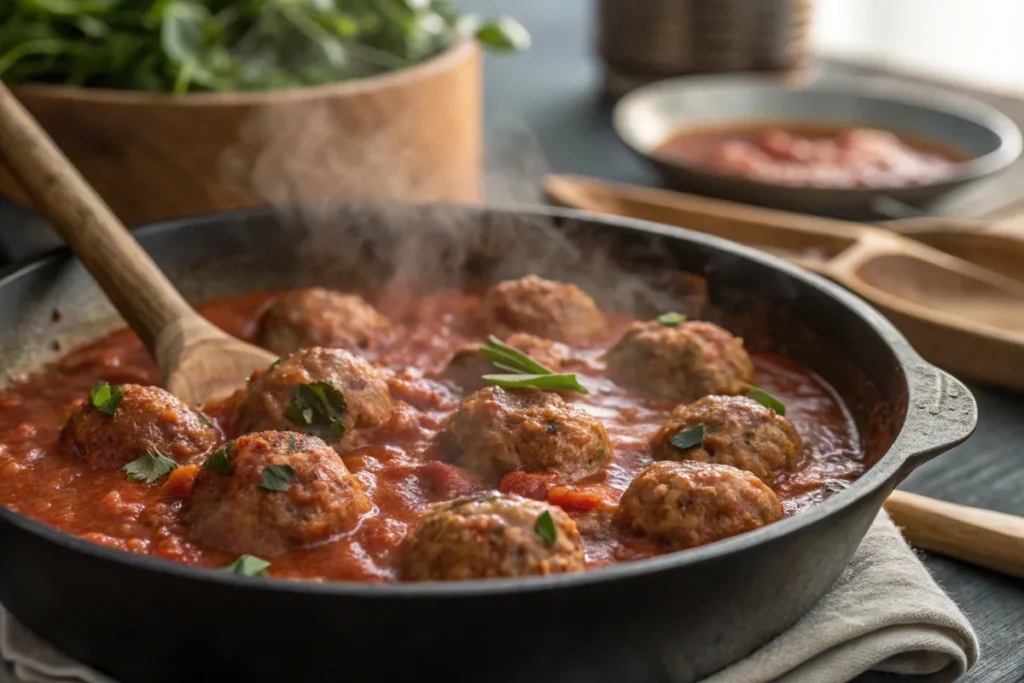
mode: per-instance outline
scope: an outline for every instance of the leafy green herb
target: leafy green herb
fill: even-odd
[[[328,382],[318,381],[299,385],[294,389],[292,402],[285,411],[285,417],[294,424],[306,431],[330,439],[340,439],[345,433],[346,402],[342,393]]]
[[[290,453],[296,450],[296,438],[294,434],[290,434],[289,441],[289,445],[288,449]]]
[[[166,476],[178,466],[175,462],[154,451],[147,450],[140,457],[125,465],[122,469],[127,475],[128,479],[132,481],[140,481],[148,484],[152,484]]]
[[[747,397],[757,401],[774,412],[781,416],[785,416],[786,412],[786,406],[778,399],[767,392],[757,387],[751,386],[746,393]]]
[[[286,491],[290,483],[295,478],[295,471],[290,465],[273,465],[263,469],[261,475],[261,479],[259,487],[265,490],[276,492]]]
[[[250,577],[259,577],[266,576],[266,571],[271,565],[271,563],[258,557],[246,554],[239,557],[229,564],[219,570],[229,573]]]
[[[212,453],[203,463],[203,468],[213,470],[229,476],[233,473],[233,468],[230,461],[230,455],[233,453],[234,443],[229,441],[225,446]]]
[[[557,374],[517,349],[506,344],[491,335],[485,345],[479,349],[480,353],[490,359],[498,369],[506,371],[511,374],[486,374],[481,379],[490,384],[510,388],[537,388],[574,391],[587,394],[587,389],[580,384],[575,374]]]
[[[685,322],[686,316],[677,312],[669,312],[658,316],[657,320],[663,325],[669,327],[675,327]]]
[[[475,36],[483,45],[501,53],[527,48],[530,36],[520,24],[505,16],[489,22],[460,13],[450,0],[175,0],[8,0],[0,3],[0,75],[6,83],[45,82],[83,86],[171,93],[271,90],[361,78],[417,64],[443,51],[461,35]]]
[[[537,518],[535,526],[536,531],[546,546],[553,546],[557,538],[555,523],[549,511],[545,510]]]
[[[584,394],[588,393],[587,389],[580,384],[575,374],[491,374],[482,376],[483,380],[489,384],[509,388],[534,388],[556,390],[573,391]]]
[[[687,450],[698,446],[703,443],[704,435],[704,424],[699,424],[692,427],[682,429],[670,438],[670,442],[672,446],[679,450]]]
[[[94,386],[90,391],[90,401],[95,408],[106,415],[113,417],[123,397],[123,387],[119,385],[112,386],[105,382],[101,381]]]
[[[212,423],[205,414],[201,411],[195,411],[198,418],[204,425],[208,427],[212,427]]]

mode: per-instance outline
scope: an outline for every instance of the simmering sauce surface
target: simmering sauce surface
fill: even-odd
[[[152,485],[129,481],[121,470],[98,470],[56,448],[63,424],[97,382],[155,384],[160,380],[155,367],[135,335],[123,330],[70,353],[54,366],[21,382],[0,395],[0,504],[65,532],[129,552],[210,567],[223,566],[236,557],[189,541],[180,514],[182,503],[162,482]],[[378,582],[396,580],[392,554],[428,504],[486,487],[458,467],[432,459],[434,439],[462,397],[458,390],[433,377],[443,368],[456,347],[484,336],[464,323],[478,296],[449,290],[428,295],[414,305],[390,311],[387,293],[369,298],[400,327],[369,359],[394,371],[389,383],[397,404],[389,421],[338,450],[348,468],[356,475],[375,507],[355,530],[327,544],[275,558],[270,575],[281,578]],[[565,509],[579,524],[589,568],[647,556],[656,552],[644,544],[619,537],[610,512],[635,473],[652,463],[648,442],[677,404],[624,389],[607,380],[602,355],[632,320],[609,315],[609,338],[581,351],[573,370],[590,392],[567,399],[603,421],[615,450],[612,464],[596,476],[577,482],[558,482],[543,474],[511,473],[502,480],[501,490],[544,496]],[[790,516],[841,488],[865,469],[860,442],[851,418],[830,388],[819,378],[783,358],[753,353],[757,384],[786,402],[787,416],[804,439],[799,465],[774,487]],[[257,315],[272,295],[258,294],[213,302],[200,309],[209,319],[232,334],[252,339]],[[206,407],[226,439],[233,436],[230,404]]]
[[[912,143],[888,131],[866,128],[813,125],[791,126],[760,124],[709,130],[687,130],[679,132],[657,148],[656,154],[667,159],[675,159],[692,166],[766,183],[838,188],[892,187],[918,185],[939,180],[950,174],[963,159],[961,155],[918,143]]]

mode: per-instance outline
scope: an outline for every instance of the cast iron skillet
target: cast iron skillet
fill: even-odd
[[[276,215],[268,210],[187,219],[143,228],[137,235],[155,259],[192,300],[316,282],[343,288],[392,284],[413,291],[438,286],[469,286],[531,272],[580,283],[606,308],[650,315],[669,306],[728,324],[752,345],[783,352],[823,375],[845,398],[861,430],[865,451],[876,462],[864,476],[815,507],[761,530],[689,551],[579,574],[535,579],[404,585],[326,584],[248,579],[122,553],[66,536],[0,507],[0,600],[25,624],[60,649],[125,683],[177,683],[182,680],[311,681],[426,679],[434,674],[457,680],[694,680],[746,655],[792,624],[826,592],[846,565],[887,494],[912,468],[969,437],[976,423],[976,404],[961,383],[923,361],[894,328],[864,302],[820,278],[799,271],[779,260],[709,236],[635,221],[553,212],[434,207],[346,208]],[[118,321],[84,270],[64,251],[57,251],[0,279],[0,371],[30,369],[56,355],[49,347],[57,339],[65,348],[95,338]],[[706,276],[710,300],[703,306],[691,280],[677,274],[681,270]],[[54,322],[54,306],[65,314]]]

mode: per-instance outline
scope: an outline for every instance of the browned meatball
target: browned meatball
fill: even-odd
[[[585,563],[581,538],[574,521],[560,508],[518,496],[491,492],[462,498],[434,505],[423,518],[420,525],[403,543],[399,550],[399,577],[407,581],[456,580],[542,575],[583,571]]]
[[[774,484],[779,474],[795,467],[801,447],[801,438],[789,421],[758,402],[744,397],[707,396],[692,404],[678,407],[671,418],[662,428],[652,442],[653,457],[659,460],[689,460],[734,466],[752,473],[770,486]],[[682,431],[698,426],[703,425],[703,443],[684,450],[673,445],[672,438]]]
[[[112,387],[116,395],[119,387],[122,396],[112,416],[100,411],[89,398],[74,412],[65,425],[60,438],[61,448],[64,452],[81,457],[94,467],[117,469],[138,458],[147,450],[171,459],[180,464],[187,464],[198,459],[215,445],[219,437],[217,431],[205,420],[170,393],[157,387],[125,384]]]
[[[255,373],[250,380],[236,409],[235,422],[240,433],[269,430],[298,431],[313,434],[333,443],[338,442],[353,429],[379,426],[391,413],[392,399],[383,372],[378,368],[344,350],[320,348],[306,348],[291,354],[276,362],[266,370]],[[343,404],[338,400],[337,393],[341,395]]]
[[[605,335],[607,331],[605,318],[592,298],[575,285],[547,280],[531,275],[515,280],[501,282],[490,288],[481,301],[481,316],[490,333],[502,336],[511,332],[519,331],[570,344],[578,345],[585,344]]]
[[[646,538],[667,550],[679,550],[699,546],[752,530],[777,521],[783,517],[783,508],[773,491],[751,473],[729,466],[687,461],[664,461],[655,463],[638,473],[620,500],[616,520],[620,527],[629,533]]]
[[[468,344],[456,351],[449,363],[441,374],[442,378],[448,380],[465,391],[474,391],[487,385],[481,378],[483,375],[506,372],[495,368],[493,362],[479,352],[481,343]],[[564,344],[525,333],[514,333],[505,337],[504,342],[525,354],[554,372],[560,372],[565,364],[572,359],[572,350]]]
[[[677,326],[668,326],[656,321],[644,323],[634,323],[606,355],[609,376],[620,385],[631,387],[664,397],[684,401],[692,401],[709,394],[734,395],[744,393],[753,379],[754,369],[750,358],[743,346],[743,341],[716,325],[701,321],[686,322]]]
[[[451,418],[444,438],[451,443],[454,462],[496,485],[507,472],[520,469],[530,471],[546,470],[558,472],[573,480],[594,474],[610,461],[613,450],[603,424],[582,410],[566,402],[556,393],[531,389],[507,389],[491,386],[476,392],[465,399]]]
[[[375,346],[379,337],[391,329],[391,322],[360,296],[318,288],[306,288],[292,291],[279,298],[260,317],[257,341],[261,345],[281,355],[307,347],[331,347],[355,351]]]
[[[267,431],[240,437],[207,460],[197,478],[184,515],[191,539],[228,552],[272,558],[293,549],[324,543],[353,528],[361,516],[371,510],[372,505],[337,453],[318,438],[296,433]]]

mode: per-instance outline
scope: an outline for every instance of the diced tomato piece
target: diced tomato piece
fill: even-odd
[[[191,493],[195,480],[199,473],[199,467],[196,465],[187,465],[175,469],[169,474],[167,479],[161,488],[164,494],[171,497],[182,498],[187,497]]]
[[[547,499],[550,487],[562,483],[561,476],[553,472],[534,472],[514,471],[503,476],[498,489],[503,493],[520,495],[524,497],[542,501]]]
[[[450,464],[439,461],[428,461],[419,468],[419,475],[429,491],[440,500],[447,500],[478,491],[483,488],[482,484],[466,471]]]
[[[587,511],[601,509],[612,509],[615,504],[602,489],[596,488],[581,489],[571,486],[562,486],[550,487],[547,496],[548,502],[568,510]]]

